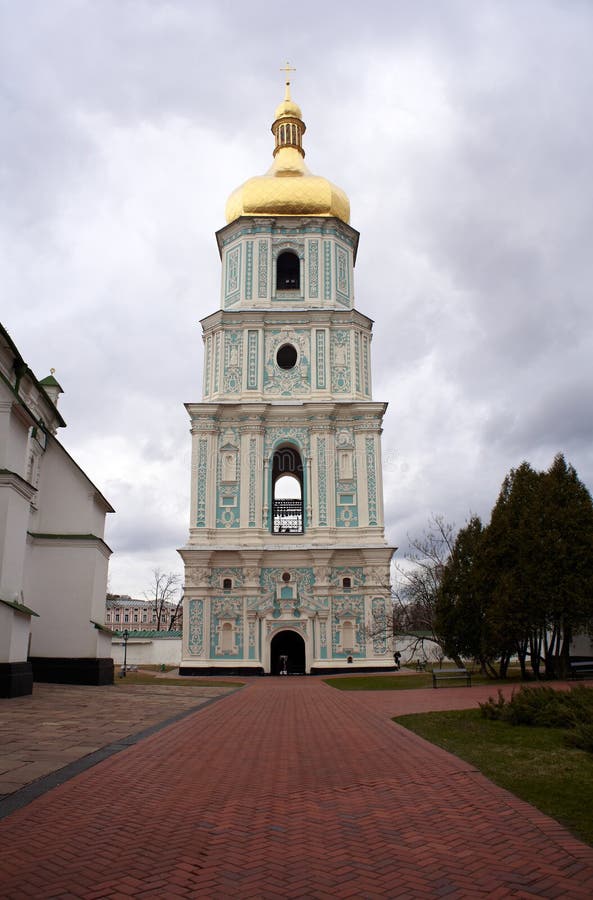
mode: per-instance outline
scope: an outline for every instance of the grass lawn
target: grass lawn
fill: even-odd
[[[513,726],[504,722],[487,720],[481,716],[479,710],[468,710],[400,716],[393,720],[422,737],[468,761],[494,782],[554,818],[587,843],[593,845],[593,755],[564,745],[564,730],[529,726]]]
[[[432,687],[432,678],[430,674],[421,673],[417,675],[366,675],[333,677],[323,678],[324,682],[334,688],[346,691],[362,691],[403,690]]]
[[[127,671],[125,678],[121,678],[118,670],[115,671],[114,684],[155,685],[160,687],[177,686],[181,685],[188,688],[197,687],[219,687],[223,686],[235,689],[243,685],[241,682],[234,682],[204,678],[198,679],[191,677],[167,678],[166,679],[157,677],[157,671],[160,672],[160,666],[153,674],[147,671],[133,672]]]
[[[372,674],[355,676],[329,677],[324,679],[325,683],[336,689],[347,691],[380,691],[407,690],[432,687],[432,676],[430,672],[411,675],[398,674],[390,675],[376,675]],[[494,685],[499,684],[520,683],[519,675],[513,676],[499,682],[475,673],[472,677],[472,684],[485,684]],[[460,681],[460,685],[465,683]]]

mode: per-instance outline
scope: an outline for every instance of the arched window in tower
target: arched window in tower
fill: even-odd
[[[274,454],[272,462],[272,534],[297,534],[303,532],[303,467],[300,455],[293,446],[284,446],[278,448]]]
[[[277,291],[300,290],[300,262],[298,257],[294,252],[288,251],[284,251],[278,255],[276,266],[276,285]]]

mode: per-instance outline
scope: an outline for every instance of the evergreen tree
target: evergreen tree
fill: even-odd
[[[543,475],[544,495],[542,527],[546,539],[547,563],[541,570],[546,580],[541,594],[546,606],[546,667],[548,675],[566,676],[569,671],[570,644],[575,633],[590,627],[593,620],[593,500],[572,466],[567,464],[562,454],[558,454],[547,472]]]
[[[547,472],[535,472],[526,461],[506,476],[483,539],[482,572],[489,596],[488,613],[491,634],[497,634],[502,663],[510,648],[518,654],[523,676],[527,676],[526,659],[529,654],[533,675],[540,678],[542,659],[547,677],[568,675],[570,644],[574,633],[587,627],[593,620],[593,501],[573,468],[558,454]]]
[[[545,618],[541,603],[542,564],[546,564],[545,553],[545,541],[541,530],[542,475],[534,471],[526,461],[516,469],[512,469],[505,478],[484,537],[483,563],[489,592],[489,617],[493,628],[498,632],[501,647],[508,657],[513,652],[518,655],[523,677],[527,677],[526,664],[527,654],[531,653],[533,671],[538,672],[540,653],[538,638]]]
[[[436,608],[436,628],[440,635],[445,653],[460,662],[462,656],[474,658],[479,662],[483,671],[492,671],[492,664],[498,654],[490,632],[487,613],[488,596],[484,589],[485,585],[482,555],[483,539],[483,528],[479,517],[473,516],[465,527],[459,531],[450,556],[444,568]]]
[[[459,533],[443,571],[436,608],[435,629],[440,633],[445,652],[452,657],[473,656],[484,670],[493,675],[498,662],[498,675],[505,676],[511,655],[517,654],[523,677],[527,677],[527,658],[536,677],[541,677],[543,661],[546,677],[565,677],[569,670],[570,646],[574,633],[593,627],[593,500],[573,468],[560,453],[546,472],[537,472],[526,462],[511,470],[504,480],[488,526],[484,529],[476,516]]]

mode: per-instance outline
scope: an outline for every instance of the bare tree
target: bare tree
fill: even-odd
[[[168,612],[170,612],[168,630],[172,629],[179,615],[182,602],[182,596],[177,597],[181,577],[176,573],[166,573],[155,567],[152,574],[152,582],[149,590],[144,593],[145,598],[150,604],[156,618],[156,631],[166,630],[160,626],[166,622]]]
[[[410,549],[405,558],[406,565],[396,565],[396,578],[393,588],[394,612],[394,632],[410,641],[406,650],[413,655],[420,649],[426,659],[433,652],[425,653],[424,640],[440,644],[439,637],[435,629],[435,616],[436,602],[445,564],[449,557],[455,541],[455,528],[440,515],[432,515],[427,528],[419,538],[409,538]]]

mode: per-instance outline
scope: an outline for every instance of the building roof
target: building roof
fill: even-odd
[[[170,639],[182,637],[182,632],[179,630],[167,630],[155,631],[157,630],[126,629],[128,632],[128,639],[141,638],[151,638]],[[121,639],[123,635],[123,629],[113,630],[114,637]]]
[[[109,502],[63,445],[52,432],[57,427],[65,427],[66,423],[45,388],[59,386],[53,375],[42,380],[38,379],[23,358],[4,326],[0,322],[0,339],[14,357],[13,369],[15,377],[13,381],[7,379],[1,371],[0,376],[14,395],[21,407],[26,409],[28,414],[49,440],[53,440],[60,449],[68,458],[92,488],[96,500],[102,505],[106,512],[111,513],[115,511]],[[26,376],[37,389],[44,402],[48,404],[47,411],[49,417],[53,419],[53,423],[43,421],[31,408],[25,397],[21,396],[20,390],[20,384]]]
[[[119,607],[130,608],[135,607],[139,608],[152,609],[154,601],[145,599],[135,599],[127,595],[108,595],[106,598],[106,608],[112,608]],[[167,607],[177,607],[177,602],[173,601],[165,601],[164,606]]]
[[[143,607],[147,609],[151,608],[152,605],[150,601],[143,599],[134,599],[127,595],[123,595],[119,596],[108,596],[106,599],[106,605],[108,608],[119,607]]]

